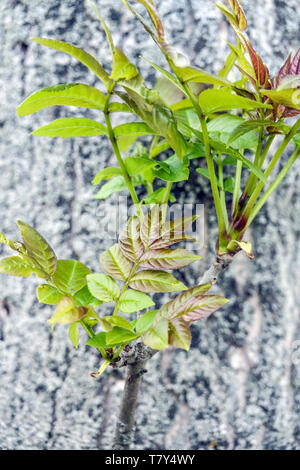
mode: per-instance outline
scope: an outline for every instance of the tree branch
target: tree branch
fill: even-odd
[[[145,367],[148,361],[159,351],[151,349],[139,340],[126,346],[121,352],[118,358],[113,361],[110,365],[114,368],[118,368],[127,367],[127,371],[125,385],[123,393],[120,414],[116,425],[116,429],[114,439],[113,448],[117,450],[123,450],[130,449],[134,436],[135,414],[137,406],[138,394],[142,376],[146,371]],[[234,258],[234,254],[225,254],[217,257],[214,262],[202,277],[200,284],[204,284],[208,283],[215,284],[219,275],[230,265]]]

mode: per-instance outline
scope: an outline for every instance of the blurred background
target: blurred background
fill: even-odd
[[[247,237],[253,244],[255,259],[250,262],[242,253],[237,256],[232,266],[221,277],[215,291],[230,299],[230,303],[207,320],[192,327],[193,339],[191,352],[170,348],[151,359],[143,381],[138,410],[135,449],[300,449],[300,386],[299,263],[300,241],[299,163],[256,219]],[[93,198],[97,188],[89,184],[99,170],[114,163],[109,143],[103,138],[51,139],[29,136],[32,130],[59,117],[74,116],[97,117],[92,110],[59,107],[46,109],[33,116],[17,119],[16,108],[28,95],[40,88],[60,83],[81,82],[99,86],[91,72],[68,56],[40,46],[29,40],[31,36],[46,37],[68,41],[90,52],[109,70],[109,50],[99,23],[84,0],[0,0],[0,230],[11,239],[18,239],[16,220],[21,219],[35,226],[53,246],[58,257],[79,259],[95,271],[99,270],[99,253],[115,242],[102,236],[100,202]],[[124,381],[123,371],[109,371],[99,380],[91,379],[89,372],[99,367],[100,359],[96,351],[85,346],[86,337],[82,334],[79,350],[75,350],[67,337],[68,327],[58,326],[51,335],[49,320],[52,308],[38,304],[35,293],[38,284],[36,280],[0,276],[0,449],[109,449]],[[163,0],[157,2],[170,38],[190,57],[193,64],[217,73],[227,52],[226,40],[233,39],[228,25],[211,0]],[[298,0],[267,0],[254,2],[244,0],[243,4],[248,18],[250,39],[274,76],[291,50],[295,53],[300,45],[300,10]],[[138,66],[148,85],[154,82],[156,74],[140,55],[164,66],[164,59],[120,0],[94,0],[111,29],[115,41]],[[201,249],[202,261],[184,271],[184,280],[190,285],[194,285],[213,258],[216,235],[216,224],[209,184],[193,170],[189,182],[177,185],[176,197],[187,202],[205,204],[205,221],[206,247]],[[119,199],[112,197],[105,203],[113,207]],[[9,249],[0,247],[1,256],[9,255]]]

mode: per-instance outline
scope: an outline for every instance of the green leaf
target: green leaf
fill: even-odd
[[[127,329],[122,328],[116,325],[113,329],[106,333],[106,340],[107,346],[113,346],[121,343],[133,341],[139,337],[140,336]]]
[[[242,154],[233,148],[225,145],[224,143],[214,139],[210,138],[209,140],[211,148],[215,151],[222,154],[229,155],[234,158],[241,161],[260,179],[265,183],[267,183],[267,179],[261,170],[249,160],[245,158]],[[193,133],[198,137],[201,142],[203,142],[203,137],[202,133],[194,129],[193,128]]]
[[[53,275],[56,269],[57,263],[57,259],[55,254],[53,250],[44,238],[32,227],[28,224],[19,220],[18,224],[21,234],[28,256],[46,273],[46,277]]]
[[[262,120],[251,120],[249,121],[243,122],[238,126],[234,129],[232,131],[227,142],[227,145],[231,145],[234,141],[238,145],[242,137],[249,134],[250,132],[252,133],[261,128],[269,127],[273,128],[277,128],[281,130],[289,130],[289,126],[287,126],[281,122],[273,122]]]
[[[175,67],[174,69],[177,75],[185,82],[189,82],[206,83],[216,85],[220,85],[226,87],[231,87],[234,85],[227,80],[221,77],[213,75],[201,69],[194,67],[189,67],[181,68]]]
[[[64,296],[65,295],[60,292],[54,287],[47,284],[43,284],[38,287],[37,292],[37,296],[40,303],[42,303],[50,305],[56,305],[61,301]]]
[[[48,124],[37,129],[31,133],[32,135],[46,137],[60,137],[64,138],[81,137],[87,137],[103,135],[107,135],[107,130],[105,126],[98,122],[91,119],[85,118],[62,118],[54,121]]]
[[[154,158],[161,153],[170,148],[170,145],[167,140],[162,140],[156,145],[151,148],[151,152],[150,154],[151,158]]]
[[[208,89],[200,94],[199,98],[199,102],[202,109],[207,114],[234,109],[240,109],[251,110],[261,108],[273,109],[272,106],[264,103],[257,102],[257,101],[242,97],[229,92],[228,90],[220,89]]]
[[[266,96],[270,98],[274,103],[283,105],[290,108],[298,110],[300,110],[300,90],[297,88],[290,88],[288,89],[265,90],[261,90],[261,93]]]
[[[127,314],[137,312],[149,307],[155,305],[151,298],[142,292],[136,290],[128,289],[121,296],[119,300],[119,310],[122,312]]]
[[[78,348],[80,335],[78,328],[79,322],[73,322],[75,323],[71,323],[69,327],[69,338],[72,343],[76,349]]]
[[[188,180],[189,176],[189,170],[179,159],[175,153],[174,155],[169,158],[163,162],[167,167],[167,172],[165,168],[155,169],[153,170],[156,177],[157,177],[164,181],[175,182],[183,181]]]
[[[137,68],[132,64],[130,63],[128,59],[122,51],[117,47],[116,47],[114,51],[113,58],[112,72],[110,78],[115,81],[118,81],[122,79],[129,80],[137,76],[138,72]]]
[[[131,176],[136,175],[143,173],[146,169],[152,168],[158,165],[159,163],[151,159],[144,157],[139,157],[127,156],[124,161],[126,168],[128,172]]]
[[[72,83],[68,84],[62,84],[50,87],[47,87],[30,95],[16,110],[19,117],[35,113],[42,109],[52,106],[63,105],[80,107],[103,110],[104,108],[106,98],[104,94],[92,86],[78,83]]]
[[[132,332],[134,332],[134,329],[132,325],[124,318],[120,316],[116,315],[112,315],[112,316],[103,317],[101,318],[101,322],[104,321],[106,322],[113,327],[116,326],[118,326],[124,329],[126,329]],[[109,330],[110,331],[112,328]]]
[[[142,338],[143,342],[149,347],[156,350],[160,350],[165,349],[168,345],[168,320],[162,319],[152,328],[148,329],[144,334],[143,332]]]
[[[101,180],[106,180],[110,179],[115,176],[122,175],[122,172],[120,168],[114,167],[107,167],[109,168],[105,168],[98,173],[95,177],[92,182],[93,185],[97,185],[101,183],[103,181]]]
[[[161,187],[156,190],[143,199],[142,202],[147,205],[152,204],[162,204],[165,200],[167,189],[166,187]]]
[[[63,292],[69,294],[73,295],[84,287],[87,283],[86,276],[91,273],[91,270],[82,263],[76,260],[58,260],[57,264],[57,268],[53,276],[53,281],[58,289]]]
[[[159,66],[145,58],[142,58],[147,62],[154,68],[158,71],[165,77],[174,85],[185,95],[186,95],[186,92],[179,79],[173,74]]]
[[[115,279],[117,279],[126,282],[130,274],[132,266],[131,262],[125,257],[119,245],[115,244],[110,248],[100,255],[100,262],[101,266],[104,271]]]
[[[197,167],[196,172],[200,174],[206,178],[210,180],[210,174],[208,169],[206,168],[198,168]]]
[[[157,270],[170,270],[179,269],[184,267],[202,258],[192,253],[187,250],[178,248],[174,250],[168,249],[162,249],[150,250],[146,252],[143,256],[140,261],[142,267]]]
[[[118,176],[113,178],[102,186],[99,192],[95,195],[95,199],[105,199],[114,193],[128,190],[128,187],[124,177],[122,176]],[[132,182],[134,186],[138,185],[143,184],[144,180],[143,179],[140,175],[138,175],[132,178]]]
[[[123,136],[132,135],[138,136],[143,135],[153,135],[157,133],[152,129],[145,123],[141,122],[131,122],[133,123],[128,123],[119,125],[114,128],[114,133],[117,139],[118,139]]]
[[[173,346],[181,348],[188,351],[190,349],[191,341],[191,334],[189,326],[183,319],[177,318],[169,322],[169,332],[168,343]]]
[[[52,316],[48,322],[52,324],[52,330],[56,324],[66,324],[75,322],[80,320],[87,314],[87,310],[83,307],[78,307],[80,308],[75,307],[73,300],[67,296],[64,296],[57,306]]]
[[[86,285],[72,296],[76,306],[81,306],[85,307],[90,306],[95,308],[99,307],[102,303],[103,302],[97,299],[92,295],[88,289],[87,285]]]
[[[97,334],[91,338],[87,341],[86,345],[97,348],[107,348],[106,339],[106,332],[104,331]]]
[[[104,84],[108,88],[110,88],[113,82],[110,79],[108,74],[94,57],[88,53],[77,47],[73,45],[66,42],[49,39],[39,38],[32,37],[31,39],[40,44],[65,53],[71,55],[90,69]]]
[[[137,333],[141,333],[147,330],[151,326],[153,322],[155,317],[158,310],[155,310],[147,312],[146,313],[142,315],[136,320],[135,325],[134,324]]]
[[[122,251],[126,258],[134,262],[138,261],[144,252],[144,246],[141,239],[140,234],[140,225],[139,218],[135,216],[131,216],[125,228],[121,234],[119,238],[119,244]]]
[[[133,112],[128,106],[123,103],[117,102],[111,102],[109,105],[108,109],[109,113],[120,112],[131,113]]]
[[[232,241],[228,244],[227,249],[228,251],[237,252],[241,250],[245,252],[250,259],[254,259],[253,251],[252,250],[252,246],[250,242],[239,241],[235,240],[230,240]]]
[[[185,285],[179,281],[172,275],[168,273],[162,271],[148,270],[142,270],[135,274],[132,278],[130,283],[130,287],[137,290],[148,293],[155,292],[176,292],[181,291],[187,289]]]
[[[296,146],[300,146],[300,133],[297,133],[293,139],[293,141]]]
[[[18,256],[12,256],[10,257],[6,257],[0,260],[0,273],[19,277],[28,277],[34,272],[34,268],[20,257]]]
[[[104,302],[113,302],[117,300],[120,295],[120,288],[118,284],[109,276],[105,274],[89,274],[87,277],[87,282],[88,288],[92,295],[98,299]]]

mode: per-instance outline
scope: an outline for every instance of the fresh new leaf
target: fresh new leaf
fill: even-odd
[[[176,74],[182,81],[186,82],[207,83],[207,84],[220,85],[226,87],[231,87],[234,85],[227,80],[221,77],[212,75],[210,73],[195,67],[186,67],[182,68],[174,67]]]
[[[64,138],[81,137],[87,137],[103,135],[108,135],[107,130],[105,126],[98,122],[91,119],[85,118],[62,118],[54,121],[48,124],[37,129],[31,133],[32,135],[46,137],[60,137]]]
[[[161,318],[165,318],[172,319],[176,318],[181,311],[185,308],[192,299],[201,296],[201,297],[209,291],[211,287],[211,283],[206,283],[208,284],[203,284],[192,288],[187,290],[178,296],[161,307],[157,312],[156,321],[160,320]]]
[[[135,329],[137,333],[141,333],[145,331],[149,328],[150,328],[153,322],[155,317],[158,310],[155,310],[147,312],[139,317],[135,322]]]
[[[124,177],[122,176],[116,176],[102,186],[99,192],[95,195],[95,199],[105,199],[109,197],[111,195],[115,193],[124,191],[128,190],[128,187]],[[141,175],[137,175],[132,178],[132,182],[134,186],[138,185],[143,184],[144,180],[142,176]]]
[[[73,295],[73,299],[75,303],[76,306],[90,306],[96,308],[98,307],[103,303],[92,295],[89,290],[86,284],[85,286]]]
[[[107,331],[110,331],[114,326],[118,326],[124,329],[126,329],[132,332],[134,332],[134,329],[132,325],[124,318],[120,316],[116,315],[111,315],[113,316],[102,317],[101,320],[101,324],[103,321],[108,323],[112,327]]]
[[[57,259],[55,254],[53,250],[44,238],[32,227],[28,224],[19,220],[18,224],[25,247],[28,255],[41,269],[48,276],[52,276],[56,269],[57,263]]]
[[[168,320],[162,319],[152,328],[148,329],[145,333],[142,334],[142,339],[144,343],[149,347],[156,350],[160,350],[165,349],[168,345]]]
[[[160,178],[162,180],[172,182],[177,182],[181,181],[188,180],[189,176],[189,170],[179,159],[175,153],[174,155],[169,158],[163,162],[165,167],[158,169],[154,169],[154,173],[156,177]],[[166,164],[167,168],[165,168]]]
[[[92,86],[78,83],[72,83],[68,84],[62,84],[50,87],[43,88],[43,89],[30,95],[17,109],[18,116],[23,116],[35,113],[42,109],[52,106],[63,105],[80,107],[103,110],[104,108],[106,98],[104,94]]]
[[[126,168],[128,172],[131,176],[142,174],[145,170],[158,166],[159,162],[157,162],[149,158],[143,157],[139,157],[129,156],[124,159]]]
[[[106,342],[107,346],[113,346],[121,343],[133,341],[139,337],[140,336],[131,331],[118,326],[115,326],[113,329],[106,333]]]
[[[245,122],[245,121],[241,123],[234,129],[232,131],[227,142],[227,145],[231,145],[232,143],[240,140],[240,138],[246,135],[251,132],[255,131],[261,128],[266,128],[270,127],[273,128],[277,128],[284,131],[284,132],[289,130],[289,126],[288,126],[281,122],[272,122],[264,120],[250,120]]]
[[[119,300],[119,304],[118,306],[120,311],[127,314],[137,312],[146,308],[151,307],[155,304],[149,296],[142,292],[136,290],[128,289],[121,296]]]
[[[87,341],[86,345],[97,348],[97,349],[100,348],[100,349],[107,348],[106,339],[106,333],[107,332],[103,331],[99,333],[98,333]]]
[[[242,241],[232,240],[228,245],[227,247],[228,251],[236,252],[240,250],[244,251],[250,259],[254,259],[254,256],[252,250],[252,246],[250,242],[246,242]]]
[[[187,351],[190,349],[191,341],[191,334],[189,326],[187,322],[181,318],[177,318],[169,321],[169,330],[168,343],[173,346],[181,348]]]
[[[179,269],[184,267],[202,258],[192,253],[187,250],[178,248],[174,250],[168,249],[162,249],[150,250],[145,253],[142,257],[140,261],[142,267],[151,269],[160,270],[170,270]]]
[[[131,271],[132,264],[124,255],[119,245],[115,244],[110,248],[100,255],[100,263],[103,270],[108,274],[114,278],[125,282],[128,278]]]
[[[42,303],[50,305],[56,305],[61,301],[64,296],[65,295],[60,292],[54,287],[50,285],[46,284],[43,284],[38,287],[37,292],[37,297],[40,303]]]
[[[107,167],[109,168],[105,168],[98,173],[95,177],[92,182],[93,185],[97,185],[101,183],[103,179],[104,180],[107,180],[112,178],[116,176],[122,175],[122,172],[120,168],[114,167]]]
[[[87,313],[87,309],[83,307],[75,307],[73,300],[67,296],[64,296],[57,306],[52,316],[48,322],[52,324],[52,330],[56,324],[66,324],[75,322],[81,320]]]
[[[75,323],[71,323],[69,327],[69,338],[72,343],[76,349],[78,348],[80,335],[78,328],[79,322],[73,322]]]
[[[125,257],[134,262],[138,261],[144,252],[144,246],[140,236],[140,223],[138,217],[132,216],[129,220],[125,228],[121,234],[119,238],[119,245],[122,250]]]
[[[98,299],[104,302],[113,302],[117,300],[120,295],[120,288],[116,281],[109,276],[105,274],[90,274],[86,277],[87,281],[88,288],[92,295]]]
[[[91,273],[91,270],[82,263],[76,260],[58,260],[57,264],[57,268],[53,276],[53,281],[58,289],[62,292],[72,295],[81,290],[87,283],[86,276]]]
[[[156,203],[153,208],[148,212],[141,223],[140,234],[141,239],[146,249],[157,239],[160,237],[160,229],[162,222],[162,216],[163,218],[161,206]]]
[[[274,103],[283,105],[289,108],[297,110],[300,110],[300,90],[297,88],[292,88],[288,89],[284,89],[266,90],[261,90],[262,93],[266,96],[270,98]]]
[[[0,273],[19,277],[28,277],[34,272],[34,268],[20,257],[18,256],[13,256],[9,257],[6,257],[0,260]]]
[[[207,318],[211,314],[227,303],[229,303],[227,299],[219,296],[213,295],[201,295],[199,296],[193,297],[186,302],[177,312],[176,318],[180,317],[187,323],[193,322]],[[174,317],[174,315],[171,316]]]
[[[79,48],[73,45],[66,42],[49,39],[39,38],[32,37],[31,39],[40,44],[65,53],[72,56],[82,63],[92,71],[104,84],[108,88],[110,88],[113,82],[110,80],[109,76],[105,70],[93,56]]]
[[[231,93],[227,90],[221,89],[208,89],[201,93],[199,97],[199,102],[202,109],[207,114],[224,111],[232,109],[240,109],[251,110],[261,108],[273,109],[271,105],[246,98]]]
[[[131,122],[133,123],[128,123],[119,125],[114,128],[114,131],[115,137],[119,139],[120,137],[132,135],[134,136],[147,135],[153,135],[157,133],[145,123],[139,122]]]
[[[137,290],[148,293],[159,292],[176,292],[181,291],[187,289],[185,285],[179,281],[172,275],[168,273],[162,271],[148,270],[143,270],[136,273],[132,278],[130,282],[130,287]]]
[[[229,155],[234,158],[241,161],[260,179],[265,183],[267,183],[267,179],[261,170],[249,160],[243,156],[240,152],[233,148],[228,146],[221,141],[210,138],[209,140],[211,148],[218,153],[223,153],[221,154]],[[197,136],[200,141],[203,142],[203,137],[202,133],[194,129],[193,128],[193,133]]]
[[[126,80],[130,80],[138,75],[138,70],[134,65],[130,63],[128,59],[122,51],[117,47],[116,47],[114,51],[113,58],[112,72],[110,78],[115,81],[118,81],[122,79]]]

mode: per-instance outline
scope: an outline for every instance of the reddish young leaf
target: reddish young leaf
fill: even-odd
[[[170,345],[184,349],[188,351],[190,349],[191,341],[191,332],[188,324],[181,318],[177,318],[169,322],[169,332],[168,341],[169,345]]]
[[[187,289],[185,285],[179,281],[171,274],[163,271],[147,270],[143,270],[138,272],[133,276],[129,285],[134,289],[147,293],[162,292],[178,292]]]
[[[131,261],[135,262],[138,261],[144,252],[144,246],[140,237],[140,223],[138,217],[132,216],[129,220],[124,230],[121,234],[119,238],[119,244],[122,251],[125,257]]]
[[[186,302],[179,310],[177,313],[176,318],[180,317],[181,318],[188,323],[197,321],[206,318],[225,304],[228,303],[228,300],[220,296],[212,295],[203,295],[201,296],[193,297]]]
[[[160,229],[162,221],[162,214],[161,205],[155,204],[154,206],[147,214],[144,218],[140,230],[140,236],[143,243],[146,249],[156,240],[160,237]]]
[[[233,13],[234,13],[236,17],[238,22],[238,26],[241,31],[245,30],[247,26],[247,20],[244,12],[243,9],[238,0],[227,0],[227,1],[230,5],[232,7]]]
[[[145,268],[153,269],[158,270],[168,270],[179,269],[185,267],[193,262],[201,259],[201,257],[194,254],[184,249],[177,249],[173,250],[169,249],[156,249],[154,250],[150,250],[144,254],[141,260],[141,266]]]

